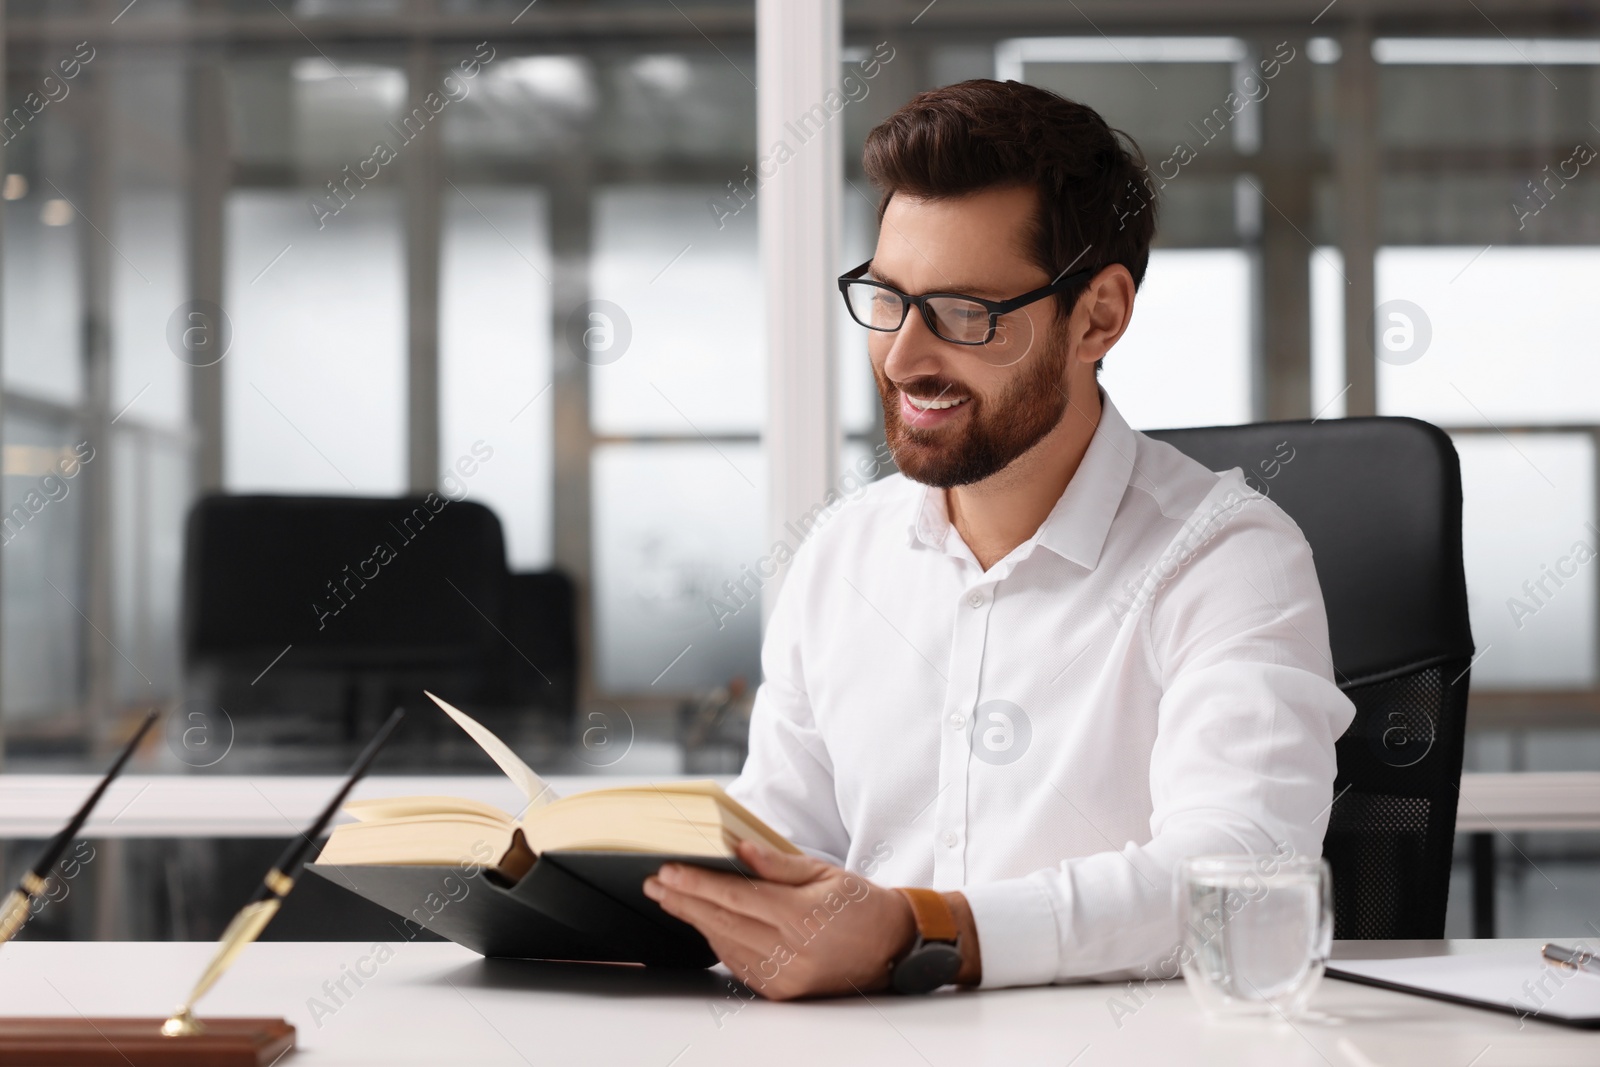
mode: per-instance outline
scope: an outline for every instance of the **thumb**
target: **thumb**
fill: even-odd
[[[799,885],[812,881],[819,877],[828,869],[828,865],[805,854],[781,853],[762,843],[746,840],[738,845],[738,857],[761,878],[782,884]]]

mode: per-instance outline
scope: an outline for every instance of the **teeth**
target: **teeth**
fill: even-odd
[[[963,397],[952,400],[924,400],[908,396],[907,398],[913,406],[919,410],[942,410],[954,407],[964,402],[969,398]]]

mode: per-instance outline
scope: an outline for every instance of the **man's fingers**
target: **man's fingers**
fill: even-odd
[[[710,900],[673,889],[652,878],[645,882],[645,893],[657,901],[665,912],[691,924],[711,941],[737,945],[746,957],[760,959],[772,956],[783,942],[783,938],[776,926],[726,908]]]
[[[788,903],[784,896],[792,891],[788,885],[755,880],[741,874],[714,871],[688,864],[664,864],[656,877],[667,887],[681,893],[703,899],[729,910],[776,925],[778,915]]]
[[[738,855],[753,871],[763,879],[790,885],[799,885],[812,881],[828,870],[827,865],[809,855],[779,852],[763,844],[747,840],[738,845]]]

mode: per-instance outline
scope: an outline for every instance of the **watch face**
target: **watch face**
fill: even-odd
[[[896,966],[893,976],[893,984],[896,990],[903,993],[923,993],[930,992],[954,981],[961,968],[961,955],[957,946],[946,942],[932,942],[919,945]]]

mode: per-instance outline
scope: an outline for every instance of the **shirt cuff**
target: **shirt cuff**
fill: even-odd
[[[1059,937],[1056,917],[1048,896],[1042,887],[1027,879],[1012,879],[964,887],[961,891],[971,910],[978,937],[982,969],[981,988],[1050,984],[1059,974]]]

